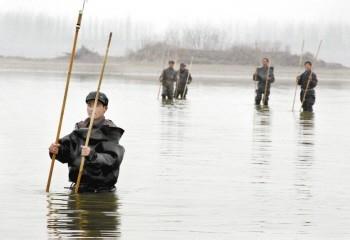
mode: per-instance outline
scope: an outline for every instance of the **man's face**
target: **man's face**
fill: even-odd
[[[269,63],[267,59],[263,59],[262,61],[262,65],[265,67],[267,67]]]
[[[96,111],[95,109],[95,114],[94,118],[97,120],[103,117],[105,113],[107,110],[107,106],[104,106],[99,100],[97,103]],[[94,104],[94,100],[90,100],[87,104],[87,112],[90,119],[93,111]]]
[[[312,66],[308,63],[306,63],[305,66],[305,70],[310,71],[311,71]]]
[[[174,63],[169,63],[169,67],[172,68],[174,68]]]
[[[181,65],[180,68],[182,70],[186,69],[187,68],[183,65]]]

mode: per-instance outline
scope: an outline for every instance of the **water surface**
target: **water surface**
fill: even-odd
[[[137,239],[344,239],[350,239],[350,179],[349,120],[350,86],[344,83],[322,85],[322,77],[317,92],[317,101],[314,114],[302,115],[298,111],[291,113],[294,86],[278,83],[273,87],[270,108],[256,108],[253,104],[254,91],[252,83],[236,82],[223,84],[194,81],[187,101],[178,101],[171,105],[164,105],[156,99],[158,84],[141,81],[106,78],[101,89],[111,98],[107,117],[126,130],[121,142],[127,148],[115,194],[88,195],[72,195],[64,187],[69,186],[66,166],[56,162],[50,194],[44,192],[50,161],[47,151],[49,144],[54,141],[64,84],[64,76],[13,74],[0,74],[1,104],[0,149],[2,163],[0,169],[0,185],[2,192],[0,196],[0,231],[3,239],[92,238]],[[77,75],[72,80],[62,132],[66,134],[72,130],[76,122],[86,117],[84,98],[89,91],[96,89],[97,79]]]

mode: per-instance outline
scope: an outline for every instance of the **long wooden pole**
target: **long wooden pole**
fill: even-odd
[[[258,69],[257,67],[254,75],[254,80],[253,81],[255,89],[255,94],[258,89],[258,85],[257,78]]]
[[[76,52],[76,47],[80,28],[83,14],[83,10],[82,9],[79,13],[74,37],[72,50],[69,64],[67,77],[65,87],[62,105],[60,115],[59,122],[56,135],[55,143],[58,144],[60,136],[65,109],[68,92],[71,76],[74,61]],[[51,160],[51,164],[48,177],[46,188],[46,192],[49,192],[52,178],[52,175],[56,158],[56,154],[53,154]],[[85,0],[84,3],[85,5]]]
[[[303,66],[302,65],[303,59],[303,55],[305,40],[303,40],[302,43],[301,52],[299,62],[299,67]],[[296,97],[298,84],[298,81],[296,81],[295,88],[294,96],[293,101],[292,108],[292,112],[294,112],[294,109]]]
[[[91,136],[93,125],[93,121],[94,123],[96,109],[100,92],[101,84],[103,79],[105,67],[107,62],[108,54],[111,42],[112,36],[112,32],[110,32],[106,50],[102,67],[99,80],[95,98],[94,103],[92,114],[91,113],[88,131],[84,146],[88,148],[90,138]],[[82,156],[81,159],[80,167],[78,177],[75,186],[75,193],[79,192],[80,183],[84,168],[85,158],[86,157]]]
[[[258,90],[257,74],[259,65],[259,61],[258,64],[258,68],[257,66],[255,74],[254,76],[254,80],[253,80],[255,91],[254,89],[255,93],[254,91],[255,95],[257,90]],[[256,40],[255,42],[255,51],[257,56],[259,55],[259,59],[261,59],[261,52],[260,50],[260,54],[258,54],[258,44]]]
[[[302,100],[301,106],[300,109],[300,113],[302,110],[302,108],[304,104],[306,97],[307,92],[310,84],[311,79],[312,81],[312,76],[313,72],[312,67],[310,73],[307,83],[305,91],[304,89],[304,94]],[[317,61],[319,53],[323,40],[320,41],[320,42],[314,58],[314,61]]]
[[[158,101],[159,99],[160,93],[162,85],[161,84],[160,82],[157,96]]]
[[[267,72],[266,76],[265,87],[264,92],[263,105],[266,101],[267,97],[267,91],[269,79],[270,71],[270,60],[269,60]]]
[[[184,99],[184,96],[186,92],[189,78],[190,76],[190,70],[191,72],[194,57],[192,56],[190,65],[188,71],[188,73],[185,85],[184,90],[182,94],[181,99]]]

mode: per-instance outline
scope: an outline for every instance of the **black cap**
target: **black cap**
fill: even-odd
[[[185,63],[181,63],[180,66],[182,67],[186,67],[186,64]]]
[[[310,61],[305,61],[304,65],[309,64],[311,66],[312,66],[312,62]]]
[[[99,98],[98,99],[104,106],[108,106],[108,103],[109,101],[107,97],[104,93],[100,92],[99,94]],[[90,92],[87,96],[86,99],[86,103],[87,103],[92,100],[95,100],[97,91],[92,91],[94,92]]]
[[[265,60],[268,62],[270,62],[269,58],[265,57],[262,59]]]

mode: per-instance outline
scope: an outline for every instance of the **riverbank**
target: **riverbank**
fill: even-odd
[[[251,79],[256,66],[225,65],[199,64],[194,63],[193,67],[191,72],[196,79],[203,81],[222,83],[234,83],[244,82]],[[68,62],[64,60],[52,60],[44,59],[40,60],[8,58],[2,58],[0,61],[1,66],[0,73],[46,74],[51,74],[65,75],[68,67]],[[159,62],[141,62],[119,61],[113,59],[107,63],[105,75],[111,77],[127,79],[133,79],[149,81],[156,81],[164,65]],[[346,68],[337,69],[323,68],[318,68],[315,65],[315,70],[319,77],[324,82],[330,83],[335,82],[350,83],[349,75],[350,69]],[[301,68],[280,66],[275,65],[275,73],[277,81],[283,84],[294,83],[295,76],[303,70]],[[88,63],[77,60],[74,65],[73,74],[75,75],[98,76],[100,71],[101,63]]]

